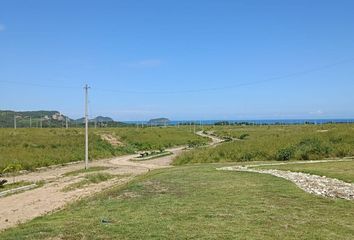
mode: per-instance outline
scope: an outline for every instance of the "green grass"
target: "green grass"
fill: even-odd
[[[25,181],[21,181],[13,183],[8,183],[0,187],[0,192],[1,192],[17,188],[33,184],[33,183]]]
[[[352,239],[354,232],[354,202],[343,200],[335,200],[318,197],[304,192],[290,182],[280,178],[264,174],[222,171],[215,170],[215,165],[201,165],[197,166],[186,166],[154,171],[123,187],[110,190],[89,199],[83,200],[71,205],[66,209],[46,216],[37,218],[27,223],[0,233],[0,239],[6,240],[15,239],[45,239],[58,238],[70,240],[79,239],[266,239]]]
[[[327,124],[325,125],[306,125],[284,126],[221,126],[210,128],[217,135],[221,137],[229,137],[238,138],[245,134],[249,135],[243,140],[225,143],[214,148],[202,149],[197,149],[183,154],[174,161],[174,165],[179,165],[191,163],[235,162],[240,161],[288,160],[302,160],[332,158],[340,158],[354,155],[354,124]]]
[[[91,184],[95,184],[109,180],[115,177],[115,176],[108,173],[92,173],[94,174],[89,174],[85,175],[83,180],[80,181],[69,185],[64,188],[63,189],[64,192],[71,191],[77,189],[86,187],[86,186]]]
[[[175,128],[177,127],[162,127],[144,128],[126,127],[123,128],[98,129],[96,133],[107,133],[112,134],[126,144],[131,146],[138,150],[155,150],[173,147],[174,146],[186,145],[190,142],[196,142],[202,144],[206,144],[209,140],[196,135],[189,130],[189,128],[185,127]]]
[[[334,178],[336,178],[350,183],[354,183],[354,160],[351,161],[337,162],[318,163],[300,164],[279,165],[277,166],[262,166],[256,168],[266,169],[270,169],[287,170],[297,172],[302,172],[312,174]]]
[[[100,171],[108,169],[108,167],[98,166],[96,167],[91,167],[87,169],[82,169],[69,172],[65,173],[64,176],[75,176],[81,174],[93,172]]]
[[[84,129],[33,129],[0,129],[0,172],[10,164],[15,163],[21,164],[22,168],[26,170],[33,170],[36,168],[58,164],[62,164],[74,161],[79,161],[84,159]],[[131,153],[138,150],[146,150],[164,148],[172,146],[188,144],[190,139],[202,142],[206,142],[207,140],[188,132],[187,128],[151,128],[137,129],[134,127],[123,127],[125,128],[93,129],[90,130],[89,141],[89,159],[99,159]],[[109,133],[114,135],[122,141],[124,145],[116,147],[101,139],[100,134]]]
[[[15,163],[21,164],[22,168],[26,170],[31,170],[40,167],[77,161],[84,159],[84,131],[80,129],[19,129],[15,130],[11,129],[0,129],[0,171],[5,168],[8,164]],[[91,134],[89,139],[90,159],[104,158],[124,154],[131,151],[128,149],[122,147],[116,148],[104,141],[96,134]]]

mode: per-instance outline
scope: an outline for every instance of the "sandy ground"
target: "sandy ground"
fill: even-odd
[[[175,157],[185,151],[185,147],[176,147],[178,148],[166,149],[173,154],[164,157],[143,161],[129,161],[139,155],[129,155],[108,159],[95,161],[90,163],[90,167],[99,166],[107,167],[107,169],[101,171],[119,176],[110,180],[96,184],[91,184],[84,188],[76,189],[69,191],[61,191],[68,185],[81,181],[83,178],[84,174],[73,176],[65,176],[66,173],[85,168],[82,162],[65,166],[59,166],[25,174],[16,177],[16,181],[27,181],[34,182],[43,181],[44,185],[35,189],[0,198],[0,231],[17,225],[37,217],[60,209],[69,203],[111,187],[125,184],[130,181],[136,176],[147,173],[151,170],[162,168],[171,167],[170,164]],[[196,134],[205,137],[210,137],[212,140],[210,146],[221,143],[221,140],[215,137],[211,137],[200,132]],[[10,177],[8,182],[13,182]]]

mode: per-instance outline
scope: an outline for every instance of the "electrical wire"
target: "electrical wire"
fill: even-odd
[[[280,76],[268,78],[264,79],[225,86],[207,88],[193,89],[177,90],[155,91],[141,91],[129,90],[121,89],[123,90],[113,89],[103,89],[95,87],[91,90],[101,92],[119,93],[134,94],[154,94],[152,95],[159,94],[174,94],[193,93],[210,92],[214,92],[224,90],[234,89],[238,88],[266,83],[279,80],[286,79],[309,74],[314,72],[318,72],[324,70],[335,67],[336,66],[354,61],[354,57],[350,59],[348,59],[325,65],[319,67],[297,72],[292,73]],[[72,85],[73,86],[63,85],[52,85],[33,83],[26,82],[10,81],[0,80],[0,83],[16,84],[18,85],[39,87],[50,88],[54,88],[59,89],[57,88],[70,89],[77,89],[82,88],[82,86]]]
[[[340,61],[330,64],[324,65],[320,67],[314,68],[307,70],[284,75],[265,79],[231,85],[218,87],[209,88],[195,89],[184,90],[168,91],[140,91],[114,90],[95,88],[96,91],[115,92],[119,93],[142,94],[169,94],[190,93],[211,92],[223,90],[233,89],[242,87],[255,85],[269,82],[279,80],[295,77],[305,75],[327,69],[335,67],[335,66],[343,64],[354,61],[354,58]]]

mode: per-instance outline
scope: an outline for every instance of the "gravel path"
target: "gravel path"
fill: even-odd
[[[354,200],[354,184],[344,182],[340,180],[323,176],[314,175],[305,173],[278,170],[268,169],[259,169],[249,168],[253,167],[269,165],[277,165],[275,164],[260,164],[258,165],[236,166],[219,168],[218,170],[240,171],[245,172],[252,172],[256,173],[269,174],[278,177],[286,179],[296,184],[300,188],[305,191],[309,193],[321,196],[333,198],[340,198],[350,200]],[[332,160],[325,160],[323,161],[312,161],[309,163],[328,162]]]

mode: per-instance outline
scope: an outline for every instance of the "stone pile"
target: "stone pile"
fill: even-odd
[[[325,176],[321,176],[297,172],[286,171],[269,169],[259,169],[249,168],[249,166],[235,166],[231,167],[220,168],[217,170],[241,171],[248,172],[252,172],[266,174],[270,174],[274,176],[286,179],[296,184],[300,188],[305,191],[309,193],[318,195],[326,197],[347,199],[348,200],[354,200],[354,184],[344,182],[340,180],[332,178],[329,178]]]

